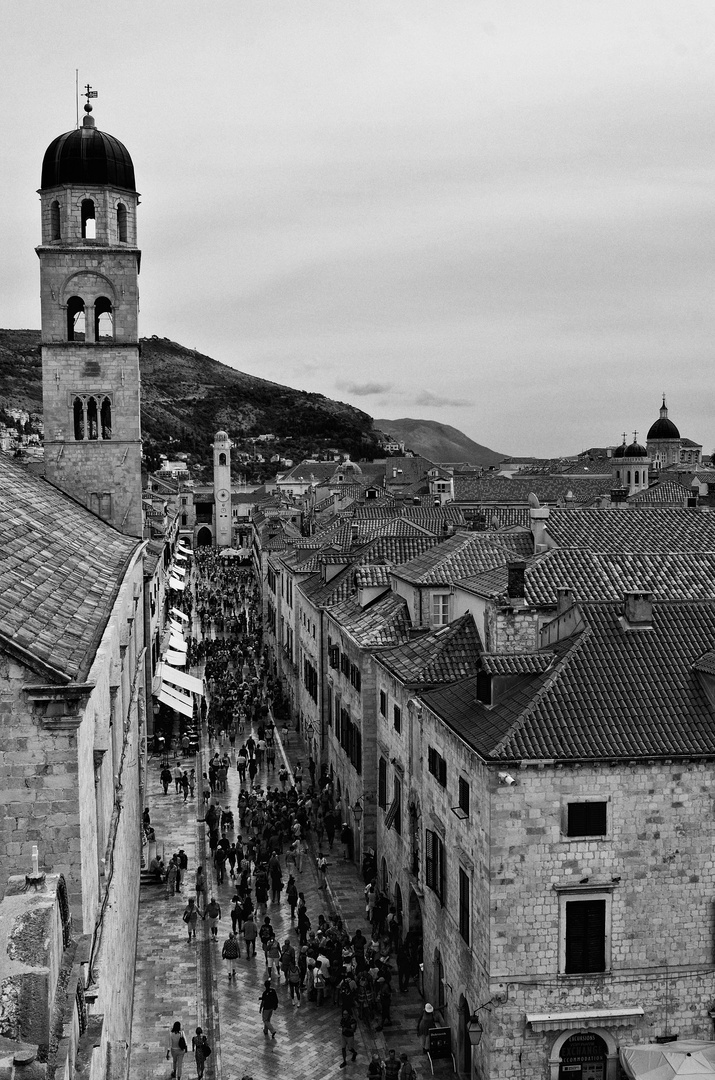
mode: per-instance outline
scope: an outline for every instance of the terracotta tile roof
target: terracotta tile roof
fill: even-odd
[[[476,502],[487,508],[493,503],[528,506],[529,494],[535,493],[542,504],[563,505],[567,494],[571,492],[575,500],[580,503],[610,492],[611,483],[610,478],[581,478],[537,475],[524,478],[486,477],[478,478],[455,474],[454,479],[455,502]]]
[[[600,552],[647,551],[715,551],[715,515],[693,509],[655,508],[648,509],[631,508],[622,511],[591,509],[552,509],[546,523],[548,534],[559,547],[580,547]]]
[[[695,493],[693,489],[673,480],[669,480],[651,486],[647,489],[630,496],[627,501],[629,505],[643,505],[684,506],[688,496]]]
[[[526,675],[539,674],[547,670],[554,661],[555,656],[554,652],[542,652],[530,654],[523,653],[517,654],[493,654],[481,653],[481,665],[483,670],[490,674],[497,675]]]
[[[400,568],[398,576],[402,579],[421,585],[447,585],[466,577],[502,565],[514,559],[516,552],[503,543],[506,534],[490,533],[460,533],[445,540],[438,546]]]
[[[525,598],[527,603],[539,606],[556,604],[557,587],[572,587],[577,599],[587,601],[620,601],[626,591],[651,591],[655,599],[706,600],[715,598],[715,552],[614,552],[600,553],[566,548],[554,550],[538,557],[527,567],[525,577]]]
[[[330,615],[356,642],[361,648],[381,648],[399,645],[409,640],[410,618],[406,600],[393,593],[388,593],[363,610],[353,596],[330,609]]]
[[[424,694],[424,701],[483,756],[496,761],[540,760],[599,760],[702,755],[715,756],[715,716],[694,669],[704,662],[704,650],[715,638],[715,604],[675,601],[653,603],[653,629],[625,632],[620,623],[620,604],[582,605],[587,628],[575,638],[557,645],[555,666],[540,675],[521,679],[488,710],[476,700],[476,681]]]
[[[390,576],[391,564],[373,564],[360,567],[356,572],[356,577],[355,579],[357,588],[366,587],[390,586]]]
[[[125,571],[139,541],[123,535],[47,483],[0,452],[0,634],[75,682],[86,678]]]
[[[458,681],[477,673],[481,643],[472,614],[467,614],[438,629],[415,638],[404,644],[380,654],[379,660],[399,681],[411,686],[431,686]]]
[[[376,537],[355,551],[349,565],[329,582],[323,583],[319,573],[300,583],[299,589],[313,605],[327,607],[340,602],[356,592],[355,573],[358,567],[373,563],[397,565],[413,559],[438,543],[437,539],[429,536],[407,537]]]

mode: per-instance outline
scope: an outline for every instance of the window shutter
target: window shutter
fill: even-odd
[[[566,973],[579,973],[600,972],[605,970],[605,924],[606,900],[589,900],[587,901],[571,901],[566,903],[566,948],[565,969]]]
[[[446,760],[440,756],[439,759],[439,777],[438,775],[439,783],[445,788],[447,781],[447,773]]]
[[[435,856],[434,843],[436,839],[436,834],[427,828],[425,831],[425,873],[427,886],[432,890],[436,890]]]
[[[379,760],[378,781],[378,800],[380,808],[385,809],[387,805],[387,761],[381,756]]]

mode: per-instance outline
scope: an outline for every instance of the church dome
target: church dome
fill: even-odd
[[[615,448],[613,454],[613,458],[620,458],[624,457],[626,449],[625,442]]]
[[[680,435],[679,431],[675,425],[668,417],[668,412],[664,396],[660,412],[659,418],[650,428],[647,435],[647,440],[680,439]]]
[[[116,138],[97,129],[91,116],[86,115],[82,127],[65,133],[54,139],[45,152],[42,168],[41,190],[65,184],[98,185],[110,185],[136,192],[134,168],[130,155],[124,145]]]
[[[648,456],[646,448],[635,441],[625,448],[623,456],[629,458],[642,457],[646,457]]]

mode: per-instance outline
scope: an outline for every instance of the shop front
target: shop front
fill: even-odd
[[[619,1045],[621,1041],[631,1042],[633,1025],[643,1020],[643,1009],[637,1006],[630,1008],[595,1010],[582,1010],[566,1013],[527,1014],[526,1021],[532,1031],[548,1033],[550,1040],[547,1077],[551,1080],[617,1080],[620,1074],[619,1059]]]

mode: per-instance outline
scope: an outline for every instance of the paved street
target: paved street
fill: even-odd
[[[186,803],[171,788],[165,797],[159,779],[159,757],[150,761],[147,797],[159,853],[167,859],[182,846],[189,857],[189,872],[182,884],[181,895],[167,896],[164,885],[142,884],[130,1075],[140,1080],[169,1076],[171,1068],[166,1056],[168,1033],[173,1020],[180,1019],[189,1042],[197,1024],[202,1026],[214,1051],[206,1063],[205,1080],[239,1080],[245,1075],[261,1080],[282,1076],[288,1080],[312,1080],[339,1075],[364,1077],[371,1051],[377,1050],[384,1058],[387,1046],[408,1054],[419,1075],[427,1075],[415,1030],[423,1002],[414,987],[405,996],[393,996],[393,1026],[379,1033],[360,1022],[356,1038],[359,1059],[341,1072],[338,1006],[327,1004],[319,1007],[303,998],[300,1008],[293,1008],[283,981],[278,989],[279,1007],[274,1017],[276,1040],[264,1036],[257,1006],[265,972],[260,942],[256,959],[246,960],[243,944],[236,982],[229,982],[220,948],[231,927],[230,902],[233,891],[230,879],[218,886],[210,861],[207,876],[208,891],[218,898],[222,911],[218,944],[210,943],[207,924],[199,920],[197,943],[189,944],[181,916],[188,897],[194,895],[194,874],[197,864],[207,865],[205,827],[197,819],[204,816],[198,793]],[[308,857],[296,879],[306,898],[308,913],[315,927],[320,911],[327,915],[334,904],[352,933],[359,924],[369,938],[369,928],[364,917],[363,882],[355,867],[342,859],[342,848],[337,842],[329,855],[329,895],[319,892],[314,857]],[[291,924],[289,906],[284,902],[267,906],[278,939],[297,943],[297,935]],[[220,800],[235,809],[240,783],[236,769],[230,770],[228,794]],[[288,735],[287,757],[290,763],[307,756],[296,734]],[[184,1063],[183,1077],[196,1077],[194,1058],[189,1052]],[[197,761],[196,772],[200,777],[206,766]],[[258,777],[265,783],[265,770]]]

